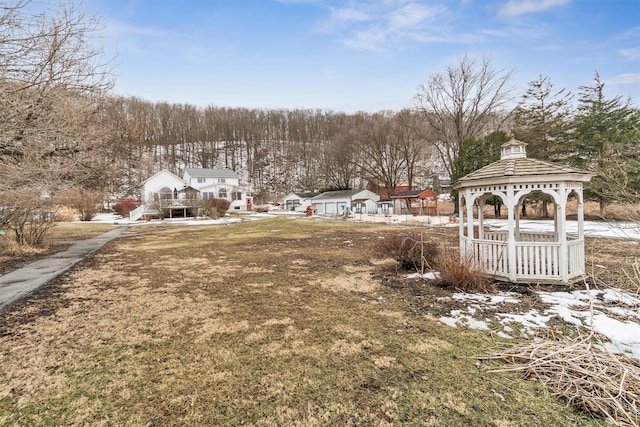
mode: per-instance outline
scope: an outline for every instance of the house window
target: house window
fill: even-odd
[[[200,177],[197,178],[197,183],[206,183],[206,178]]]
[[[225,188],[220,188],[218,192],[218,197],[222,199],[226,199],[227,197],[227,189]]]
[[[232,199],[232,201],[243,200],[242,193],[240,192],[233,192],[231,193]]]
[[[226,179],[224,178],[218,178],[218,183],[226,183]]]
[[[159,198],[162,200],[170,200],[173,198],[173,194],[172,190],[166,187],[163,187],[159,192]]]
[[[214,192],[202,192],[202,199],[204,199],[205,200],[214,198],[215,196]]]

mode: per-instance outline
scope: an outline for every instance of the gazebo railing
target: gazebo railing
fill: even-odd
[[[491,274],[498,276],[508,276],[507,249],[507,242],[498,240],[490,240],[472,239],[473,250],[468,254],[474,256],[473,261],[476,266],[477,267]]]
[[[560,255],[561,243],[553,241],[548,241],[540,239],[542,233],[521,233],[520,236],[532,240],[519,241],[515,242],[515,270],[516,280],[528,280],[537,281],[541,280],[559,281],[563,275],[560,266]],[[462,247],[468,248],[465,255],[473,256],[473,261],[476,266],[495,278],[509,279],[509,266],[507,240],[481,239],[469,239],[464,235]],[[567,271],[569,278],[574,278],[583,274],[582,267],[584,263],[584,241],[577,238],[567,241]]]
[[[517,240],[521,242],[552,242],[557,241],[557,237],[554,233],[544,232],[519,232]],[[501,240],[505,241],[508,240],[508,231],[490,231],[484,230],[484,240]],[[567,234],[567,240],[574,240],[579,237],[575,234]]]

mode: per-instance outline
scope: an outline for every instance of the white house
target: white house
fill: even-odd
[[[136,220],[146,215],[157,216],[160,209],[168,212],[169,217],[181,217],[194,216],[203,199],[218,198],[225,199],[231,202],[230,210],[240,211],[245,210],[251,210],[252,199],[249,192],[239,184],[239,177],[235,172],[229,169],[207,169],[185,168],[183,179],[166,170],[162,170],[144,181],[141,193],[142,202],[140,207],[130,213],[130,219]]]
[[[347,210],[356,213],[375,213],[377,209],[377,201],[380,200],[380,196],[372,191],[359,189],[360,190],[353,190],[331,191],[319,194],[311,199],[311,202],[318,214],[332,214],[337,215],[344,214]]]
[[[291,192],[283,199],[284,206],[287,211],[295,211],[300,212],[304,211],[307,207],[311,205],[311,200],[314,195],[313,193],[303,192]]]
[[[251,210],[251,200],[246,195],[247,191],[239,183],[239,177],[237,173],[229,169],[213,169],[191,168],[185,168],[184,173],[184,182],[191,187],[200,191],[202,199],[218,198],[222,199],[226,199],[232,202],[230,210]]]

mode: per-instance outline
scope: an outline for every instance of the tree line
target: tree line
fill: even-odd
[[[510,87],[513,70],[494,68],[490,58],[464,56],[441,72],[431,74],[417,89],[414,104],[400,111],[359,112],[351,114],[322,110],[252,109],[165,103],[111,94],[114,78],[94,39],[100,19],[86,15],[72,2],[39,12],[28,0],[16,0],[0,9],[0,204],[0,228],[12,228],[25,243],[41,241],[42,228],[30,229],[37,219],[46,219],[61,202],[81,208],[106,199],[138,195],[142,181],[163,168],[179,174],[184,167],[230,168],[238,172],[259,200],[267,201],[295,190],[314,191],[362,187],[371,183],[391,194],[399,184],[439,189],[439,179],[454,180],[498,158],[500,144],[512,136],[527,142],[529,155],[543,160],[556,161],[597,172],[587,194],[601,203],[603,214],[609,200],[637,201],[640,190],[639,111],[627,99],[605,97],[604,85],[596,72],[592,86],[579,87],[577,98],[565,89],[556,90],[547,76],[539,76],[520,97]]]

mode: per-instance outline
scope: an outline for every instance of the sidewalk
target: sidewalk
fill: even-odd
[[[69,248],[43,259],[34,262],[0,277],[0,310],[11,304],[67,271],[89,254],[98,250],[112,240],[120,236],[127,227],[123,226],[92,238],[76,242]]]

